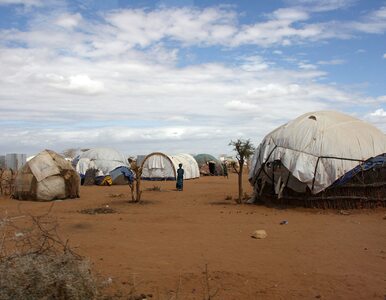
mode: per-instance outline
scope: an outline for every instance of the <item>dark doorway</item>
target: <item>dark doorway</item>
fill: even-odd
[[[209,164],[209,172],[211,175],[215,175],[216,170],[216,166],[215,163],[211,162],[207,163]]]

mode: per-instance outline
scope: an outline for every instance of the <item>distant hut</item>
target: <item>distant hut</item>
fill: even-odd
[[[33,200],[48,201],[58,199],[74,198],[79,197],[79,188],[80,180],[79,176],[70,163],[60,155],[50,150],[44,150],[30,160],[17,172],[14,185],[13,198],[24,200]]]
[[[217,159],[213,156],[209,154],[199,154],[194,156],[194,158],[197,162],[198,166],[199,166],[200,174],[206,176],[222,176],[224,172],[223,167],[221,161]]]
[[[375,127],[363,121],[341,113],[330,111],[319,111],[305,114],[279,127],[267,135],[256,150],[252,162],[249,179],[255,190],[255,199],[258,201],[326,208],[354,208],[386,206],[386,136]]]
[[[142,166],[142,179],[147,180],[176,180],[176,174],[179,164],[182,163],[184,171],[184,179],[191,179],[198,178],[200,175],[198,166],[196,160],[189,154],[185,154],[169,155],[159,152],[154,152],[144,157],[140,157],[137,159],[137,163]]]
[[[127,184],[133,179],[133,175],[127,160],[119,151],[111,148],[93,148],[83,152],[76,158],[72,161],[76,166],[75,168],[80,175],[82,180],[82,184],[88,185],[97,184],[109,185],[114,184],[115,185]]]

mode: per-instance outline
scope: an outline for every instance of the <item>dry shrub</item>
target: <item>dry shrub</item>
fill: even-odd
[[[79,213],[86,214],[94,215],[99,214],[110,214],[117,213],[117,211],[112,208],[108,207],[100,207],[96,208],[91,208],[80,210]]]
[[[14,189],[15,177],[16,173],[15,175],[12,169],[4,169],[4,170],[0,168],[0,195],[9,196],[11,196]]]
[[[160,192],[161,191],[161,187],[159,186],[154,185],[153,187],[145,189],[147,190],[145,191],[155,191]]]
[[[88,263],[83,260],[75,259],[69,252],[54,256],[50,256],[45,254],[31,254],[19,257],[0,263],[0,299],[69,299],[96,299],[96,287],[93,279],[90,274]]]
[[[58,300],[87,299],[96,299],[98,295],[96,282],[91,274],[88,261],[71,250],[68,245],[68,241],[61,240],[57,233],[57,223],[46,216],[38,217],[0,218],[0,299],[5,300],[10,299],[14,300],[29,299],[54,299]],[[27,228],[25,222],[19,227],[17,223],[21,221],[27,221]]]
[[[109,197],[114,198],[121,198],[125,195],[122,193],[118,193],[120,194],[109,194]]]

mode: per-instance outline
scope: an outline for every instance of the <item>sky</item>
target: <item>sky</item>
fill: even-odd
[[[220,154],[231,153],[230,140],[249,139],[256,145],[273,129],[306,112],[321,110],[338,110],[372,123],[386,133],[386,1],[378,0],[303,0],[217,1],[169,0],[160,1],[98,0],[59,1],[55,0],[0,0],[0,153],[24,153],[31,155],[45,149],[51,149],[59,152],[71,148],[112,147],[131,155],[160,151],[172,154],[183,152]]]

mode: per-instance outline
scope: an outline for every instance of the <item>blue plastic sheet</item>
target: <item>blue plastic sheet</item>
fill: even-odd
[[[354,176],[363,171],[366,171],[372,169],[376,167],[381,167],[385,165],[386,165],[386,154],[383,154],[369,159],[354,168],[335,181],[331,186],[333,187],[342,185],[346,183],[354,177]]]
[[[110,175],[113,181],[119,176],[123,174],[128,180],[131,184],[134,180],[134,174],[129,168],[124,166],[121,166],[116,168],[110,172]]]

